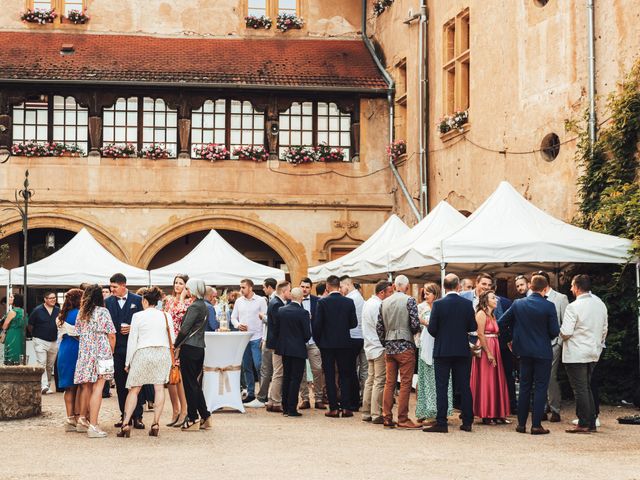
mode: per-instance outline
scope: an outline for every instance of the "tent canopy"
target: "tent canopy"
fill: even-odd
[[[9,272],[7,269],[0,267],[0,285],[7,285],[9,281]]]
[[[324,264],[309,268],[308,273],[310,279],[314,282],[326,279],[329,275],[351,275],[359,261],[363,260],[367,260],[381,254],[390,244],[409,231],[409,227],[396,215],[394,214],[368,239],[358,247],[346,255],[340,258]]]
[[[171,286],[176,275],[181,274],[187,274],[191,277],[204,280],[207,284],[218,285],[238,285],[242,279],[248,278],[257,283],[261,282],[270,277],[280,281],[285,279],[285,274],[282,270],[265,266],[250,260],[244,256],[219,235],[215,230],[211,230],[203,240],[188,254],[180,260],[164,267],[156,269],[150,271],[152,285]]]
[[[561,221],[544,212],[528,201],[507,182],[503,181],[492,195],[454,232],[441,241],[442,257],[448,271],[480,271],[489,264],[502,264],[499,268],[503,271],[521,270],[525,267],[542,268],[554,263],[559,268],[569,263],[601,263],[622,264],[629,261],[629,253],[632,242],[622,238],[588,231]],[[512,266],[513,262],[521,265]]]
[[[440,243],[442,238],[462,225],[467,218],[445,201],[441,201],[427,216],[407,232],[385,248],[381,254],[371,258],[361,260],[352,271],[352,276],[360,280],[373,281],[384,278],[388,272],[401,272],[413,278],[417,278],[428,273],[439,276],[440,254]]]
[[[109,278],[115,273],[121,273],[125,275],[128,284],[137,286],[148,285],[149,281],[148,271],[124,263],[109,252],[84,228],[62,248],[46,258],[28,265],[28,285],[57,286],[64,286],[79,285],[84,282],[97,283],[103,285],[109,283]],[[17,286],[23,283],[23,267],[18,267],[11,270],[11,282]]]

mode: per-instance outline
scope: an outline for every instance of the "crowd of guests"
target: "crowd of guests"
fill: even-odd
[[[576,275],[570,285],[575,302],[550,287],[547,273],[540,271],[529,278],[521,274],[514,279],[519,298],[512,302],[496,294],[494,279],[483,272],[474,281],[447,274],[442,285],[427,283],[420,289],[419,301],[409,295],[411,286],[405,275],[377,283],[370,298],[365,301],[357,284],[349,277],[331,276],[316,286],[306,277],[294,289],[289,281],[264,280],[262,287],[265,297],[256,293],[251,279],[241,280],[238,291],[229,292],[225,310],[217,304],[217,290],[183,274],[176,276],[170,296],[155,286],[130,292],[123,274],[112,275],[109,288],[87,284],[67,291],[61,309],[56,304],[56,294],[48,291],[27,321],[39,364],[45,367],[42,379],[42,394],[51,393],[53,364],[57,357],[57,387],[63,389],[66,411],[65,430],[85,433],[91,438],[106,437],[98,422],[102,398],[114,380],[121,417],[115,425],[119,437],[130,437],[132,429],[144,429],[143,404],[153,405],[153,420],[148,435],[158,436],[166,386],[172,407],[172,419],[166,426],[188,431],[211,428],[211,417],[201,388],[206,331],[234,329],[252,334],[242,361],[242,384],[246,388],[245,405],[294,418],[313,406],[331,418],[348,418],[361,411],[363,421],[388,427],[447,433],[455,402],[460,409],[461,430],[471,431],[475,416],[487,425],[512,423],[507,417],[517,413],[516,432],[525,433],[532,408],[531,434],[548,434],[541,421],[560,421],[560,390],[557,380],[558,366],[563,362],[576,399],[577,423],[569,433],[589,433],[597,431],[597,400],[591,390],[591,376],[602,351],[607,333],[607,308],[592,292],[588,275]],[[21,295],[9,297],[11,308],[1,324],[5,346],[23,341],[25,317]],[[417,372],[415,421],[410,418],[409,402]],[[516,398],[516,375],[521,389]]]

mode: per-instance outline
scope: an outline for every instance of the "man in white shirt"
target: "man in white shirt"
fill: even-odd
[[[340,277],[340,292],[346,297],[352,299],[355,305],[358,325],[350,331],[352,347],[353,363],[355,367],[355,376],[352,384],[353,390],[351,398],[355,401],[361,403],[362,395],[364,384],[368,375],[368,362],[364,350],[364,342],[362,330],[362,312],[365,301],[358,289],[356,289],[352,279],[347,276]],[[350,410],[357,411],[360,405],[354,405]]]
[[[565,310],[564,319],[560,332],[563,340],[563,347],[562,358],[576,401],[576,410],[579,421],[576,427],[566,430],[569,433],[576,433],[587,434],[596,431],[596,416],[594,398],[590,387],[591,377],[603,349],[607,333],[608,323],[608,314],[606,306],[597,296],[591,294],[591,281],[588,275],[583,274],[574,276],[571,283],[571,289],[576,298]]]
[[[323,401],[323,390],[324,384],[322,368],[322,362],[320,350],[312,337],[307,343],[307,355],[313,378],[314,408],[324,410],[326,407]],[[302,306],[310,315],[310,321],[313,321],[318,300],[317,296],[311,294],[312,282],[307,276],[301,280],[300,284],[303,294]],[[309,383],[304,375],[300,390],[301,402],[299,409],[309,409],[311,405],[309,391]]]
[[[232,314],[231,319],[232,324],[240,331],[248,332],[252,334],[250,341],[244,353],[243,362],[242,366],[247,386],[248,395],[243,401],[247,406],[258,407],[265,406],[262,402],[257,401],[255,395],[255,378],[253,368],[260,373],[261,363],[261,344],[263,336],[263,322],[262,318],[266,315],[267,309],[267,303],[264,297],[256,295],[253,291],[254,282],[249,279],[243,279],[240,283],[241,296],[236,300]]]
[[[376,329],[378,318],[383,300],[393,294],[393,285],[387,281],[379,281],[375,287],[375,293],[365,302],[362,312],[362,328],[364,340],[364,350],[368,363],[368,374],[363,393],[363,403],[362,420],[366,422],[370,421],[375,424],[383,424],[384,420],[382,416],[382,399],[384,390],[386,375],[384,348],[380,341]]]

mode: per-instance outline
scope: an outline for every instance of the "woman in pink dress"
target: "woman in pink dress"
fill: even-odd
[[[478,304],[476,308],[476,316],[478,340],[478,346],[480,346],[480,356],[474,355],[472,362],[471,377],[470,384],[473,397],[473,408],[474,416],[481,417],[484,424],[501,423],[499,424],[511,423],[505,419],[509,415],[510,403],[506,379],[503,368],[498,337],[499,331],[496,319],[493,313],[499,300],[494,291],[490,290],[480,295]]]
[[[173,320],[174,332],[174,336],[178,335],[186,311],[193,301],[186,288],[186,283],[189,279],[188,275],[178,275],[174,278],[172,295],[165,297],[163,306],[163,310],[169,314]],[[172,421],[166,426],[173,427],[180,427],[186,418],[187,414],[187,401],[182,380],[177,385],[168,385],[169,394],[173,410]]]

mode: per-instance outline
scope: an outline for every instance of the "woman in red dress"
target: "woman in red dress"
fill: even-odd
[[[494,291],[490,290],[483,293],[479,298],[479,302],[476,308],[476,313],[478,344],[481,348],[479,357],[475,354],[472,361],[471,377],[470,384],[473,397],[473,408],[474,416],[481,417],[484,424],[501,423],[511,423],[506,420],[510,409],[510,403],[506,379],[503,368],[498,337],[499,331],[496,319],[493,313],[499,300]]]

